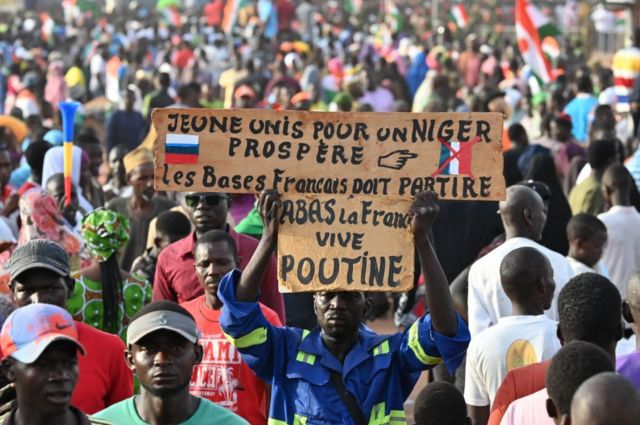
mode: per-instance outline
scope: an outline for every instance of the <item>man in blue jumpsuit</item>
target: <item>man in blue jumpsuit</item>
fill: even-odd
[[[314,425],[318,424],[391,425],[406,424],[403,404],[413,388],[421,372],[443,361],[452,373],[460,365],[470,339],[467,327],[454,310],[447,281],[427,236],[438,213],[437,197],[431,192],[423,192],[417,195],[411,207],[412,219],[411,228],[426,283],[426,300],[430,313],[420,318],[404,332],[391,335],[377,335],[362,323],[371,300],[362,292],[318,292],[314,294],[314,308],[319,326],[312,332],[294,328],[272,326],[263,316],[257,301],[261,282],[276,244],[279,221],[282,211],[279,193],[267,190],[260,195],[259,210],[265,224],[263,236],[257,249],[243,272],[236,270],[225,276],[220,284],[219,296],[224,305],[220,323],[227,337],[241,353],[243,359],[260,378],[273,385],[268,425]]]

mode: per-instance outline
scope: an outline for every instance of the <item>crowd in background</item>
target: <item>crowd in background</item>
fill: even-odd
[[[636,350],[635,318],[640,317],[640,72],[640,29],[627,35],[626,45],[609,55],[599,55],[575,26],[594,21],[597,35],[602,11],[569,0],[561,9],[542,9],[568,31],[560,38],[560,50],[552,55],[553,80],[542,85],[522,57],[513,30],[514,11],[511,2],[485,0],[468,4],[468,20],[443,19],[455,4],[439,2],[440,12],[420,1],[218,0],[111,2],[64,1],[52,7],[1,15],[0,38],[0,291],[20,305],[31,296],[15,270],[15,251],[35,240],[50,240],[62,246],[70,261],[64,294],[51,303],[65,309],[78,324],[79,343],[90,353],[100,336],[87,329],[95,329],[119,336],[102,344],[107,363],[90,356],[80,362],[80,375],[72,405],[91,415],[133,395],[133,374],[116,355],[133,341],[127,331],[135,319],[165,308],[182,315],[158,300],[180,303],[198,326],[205,357],[191,371],[190,393],[223,405],[253,424],[267,424],[270,390],[228,346],[219,323],[223,303],[216,293],[223,276],[236,268],[245,269],[257,249],[264,229],[256,194],[170,193],[154,191],[153,129],[149,118],[155,108],[246,108],[315,111],[376,112],[497,112],[503,114],[504,175],[508,189],[506,202],[443,202],[430,239],[450,287],[455,309],[469,326],[471,343],[460,368],[435,367],[430,379],[455,384],[429,384],[416,400],[416,423],[462,423],[434,410],[469,415],[473,424],[541,424],[573,414],[572,395],[585,392],[576,403],[576,416],[593,407],[587,400],[596,389],[577,390],[593,374],[616,370],[640,389],[640,356]],[[269,325],[314,329],[317,323],[313,294],[280,294],[275,257],[269,257],[262,281],[259,303]],[[373,294],[368,321],[392,314],[398,329],[408,328],[426,310],[421,296],[429,283],[417,275],[415,289],[403,295]],[[75,99],[82,104],[74,119],[73,198],[68,202],[64,190],[62,132],[59,102]],[[616,377],[605,375],[593,388],[622,388]],[[511,371],[530,364],[542,365],[515,378]],[[554,401],[554,409],[541,407],[540,397]],[[572,362],[595,372],[582,376]],[[612,39],[598,37],[598,45],[612,46]],[[514,390],[518,378],[528,386]]]

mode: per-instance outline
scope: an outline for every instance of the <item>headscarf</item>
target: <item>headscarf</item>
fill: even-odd
[[[55,146],[46,152],[44,159],[42,175],[42,184],[44,186],[52,175],[63,173],[64,169],[64,150],[62,146]],[[77,193],[80,209],[86,212],[91,212],[93,208],[89,201],[84,197],[80,189],[80,180],[82,165],[83,150],[79,147],[74,145],[72,152],[72,181],[77,190]]]
[[[39,239],[51,240],[62,245],[70,256],[71,270],[76,270],[88,264],[82,239],[63,218],[54,198],[48,195],[40,188],[35,188],[26,192],[20,199],[20,216],[22,224],[20,231],[18,244],[21,245],[30,240]]]
[[[83,217],[82,226],[82,236],[87,246],[89,253],[100,262],[104,262],[118,252],[129,240],[129,220],[119,213],[110,210],[100,208]]]
[[[44,185],[52,175],[64,172],[64,150],[62,146],[55,146],[48,150],[45,155],[43,164],[42,179]],[[74,145],[72,152],[72,181],[75,186],[78,187],[80,183],[82,156],[83,150],[79,147]]]
[[[141,165],[149,163],[154,164],[154,157],[152,151],[144,147],[139,147],[126,154],[123,158],[123,162],[126,174],[130,173],[136,168]]]

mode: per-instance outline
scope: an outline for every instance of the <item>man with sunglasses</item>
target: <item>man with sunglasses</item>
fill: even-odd
[[[153,186],[154,174],[154,160],[153,153],[145,148],[137,148],[124,156],[123,160],[128,184],[133,188],[133,194],[129,197],[117,197],[107,203],[106,208],[120,213],[130,220],[130,239],[124,247],[120,257],[120,265],[122,269],[129,271],[135,259],[145,252],[150,222],[161,213],[174,207],[173,202],[166,198],[157,196]]]
[[[170,245],[162,251],[158,258],[153,290],[153,300],[169,300],[181,303],[191,300],[204,294],[203,286],[199,283],[194,267],[195,261],[194,256],[196,241],[209,230],[221,230],[229,233],[233,238],[236,244],[238,253],[238,268],[243,269],[251,258],[258,245],[258,241],[250,236],[237,233],[227,224],[227,216],[231,203],[230,197],[223,193],[213,193],[195,192],[186,195],[185,201],[190,217],[195,229],[190,235]],[[282,295],[278,292],[275,256],[271,256],[263,280],[260,302],[275,311],[283,324],[285,322],[284,305]]]

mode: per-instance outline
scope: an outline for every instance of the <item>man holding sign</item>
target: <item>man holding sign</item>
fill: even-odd
[[[220,323],[227,337],[241,353],[243,358],[258,376],[272,384],[272,398],[269,423],[277,425],[308,424],[406,424],[403,405],[422,371],[442,362],[453,372],[460,365],[470,339],[467,327],[454,311],[447,281],[427,236],[439,210],[433,192],[421,192],[415,198],[411,207],[411,229],[426,283],[426,301],[431,313],[422,317],[404,332],[393,335],[377,335],[362,324],[371,301],[363,292],[315,292],[313,305],[320,328],[311,332],[298,329],[272,326],[264,317],[257,301],[260,286],[276,244],[282,212],[281,196],[275,191],[266,191],[260,195],[259,208],[265,224],[264,234],[256,251],[243,273],[237,270],[225,276],[220,284],[219,297],[224,305]]]

